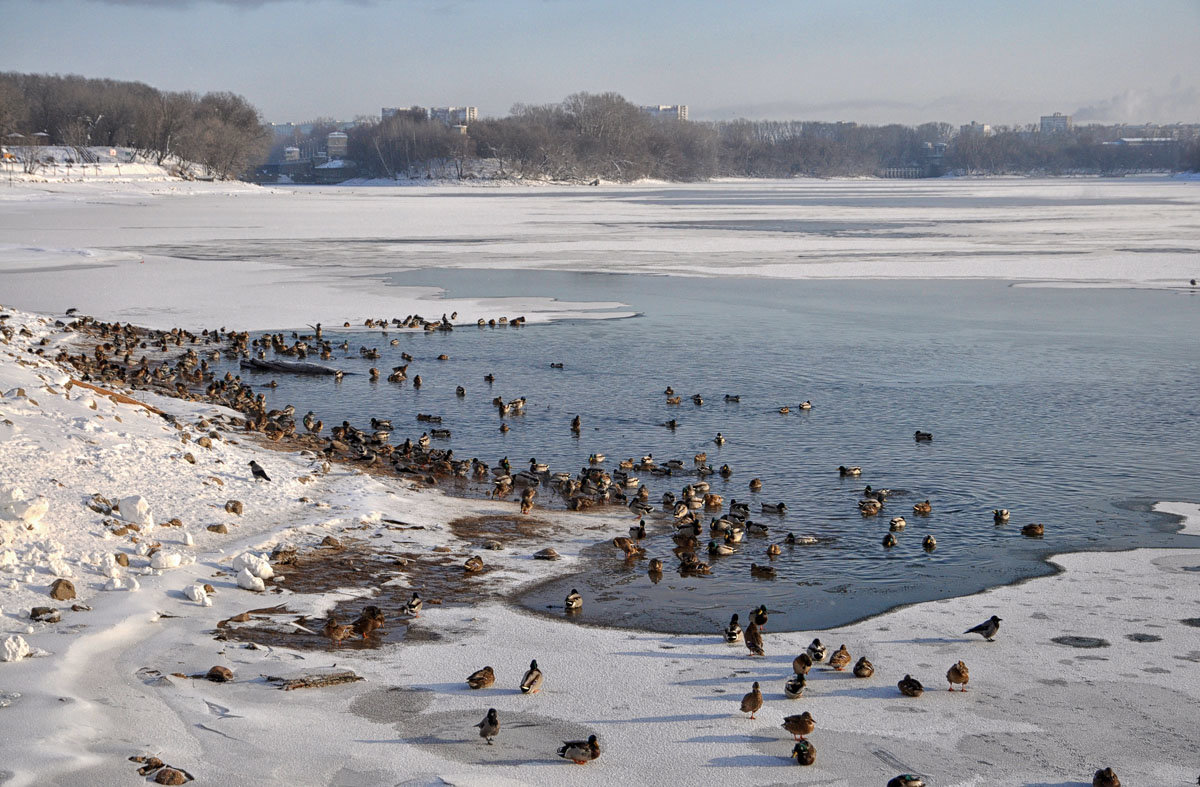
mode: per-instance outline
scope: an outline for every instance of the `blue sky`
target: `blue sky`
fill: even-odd
[[[915,123],[930,120],[1022,125],[1057,110],[1095,121],[1200,122],[1200,0],[1154,0],[1146,3],[1106,0],[962,0],[944,3],[927,0],[586,2],[571,0],[0,0],[0,70],[64,73],[137,80],[167,89],[228,90],[246,95],[272,121],[378,114],[382,105],[477,105],[483,114],[502,115],[516,102],[555,103],[574,91],[615,91],[637,103],[687,103],[694,119],[749,117]]]

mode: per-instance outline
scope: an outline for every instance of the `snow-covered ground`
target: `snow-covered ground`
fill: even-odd
[[[530,321],[572,316],[621,316],[622,310],[595,313],[614,304],[558,303],[545,298],[432,300],[436,291],[382,284],[387,273],[439,267],[803,278],[1000,278],[1030,283],[1179,287],[1198,276],[1200,181],[1162,177],[1117,179],[1010,179],[725,181],[705,184],[642,184],[596,187],[270,187],[177,181],[0,184],[0,267],[6,299],[18,306],[54,314],[75,305],[98,317],[157,327],[231,325],[252,329],[362,321],[366,317],[458,312],[461,320],[524,313]]]
[[[327,534],[421,554],[446,545],[461,559],[475,548],[444,527],[453,516],[513,510],[516,504],[458,500],[336,468],[325,475],[307,458],[259,449],[222,430],[209,448],[198,447],[196,421],[221,415],[211,407],[158,398],[146,403],[176,415],[179,429],[152,412],[69,384],[68,375],[32,351],[52,352],[67,337],[36,314],[6,311],[13,338],[0,347],[0,485],[7,501],[45,501],[45,506],[7,508],[2,527],[0,638],[32,655],[0,665],[0,773],[12,784],[134,784],[133,755],[154,755],[207,783],[382,784],[681,784],[714,779],[735,785],[794,781],[790,736],[779,727],[783,716],[807,710],[816,718],[817,763],[801,777],[830,786],[880,784],[904,770],[922,773],[935,785],[1087,784],[1095,768],[1113,766],[1127,784],[1188,785],[1200,770],[1193,719],[1200,713],[1200,588],[1194,579],[1200,548],[1055,556],[1062,573],[968,597],[916,605],[831,632],[766,633],[766,657],[758,660],[716,636],[675,636],[578,626],[489,603],[471,608],[427,605],[418,626],[438,636],[375,651],[297,651],[214,640],[216,622],[244,611],[278,604],[319,616],[341,597],[260,594],[237,587],[231,560],[247,550],[265,552],[281,540],[312,548]],[[508,587],[562,570],[590,543],[625,532],[627,516],[556,514],[544,542],[564,554],[564,563],[537,562],[523,546],[482,553],[497,571],[480,580]],[[793,658],[814,636],[872,660],[877,673],[867,680],[814,667],[805,697],[788,701],[781,692]],[[117,523],[85,505],[95,492],[112,499],[144,495],[153,525],[116,537]],[[262,679],[333,666],[355,670],[365,682],[283,693]],[[604,752],[597,762],[576,769],[554,756],[561,739],[598,734]],[[521,674],[534,657],[547,676],[544,691],[530,697],[515,690]],[[503,725],[495,746],[485,746],[473,727],[491,706]],[[949,693],[942,675],[960,658],[970,667],[969,691]],[[740,698],[760,680],[766,705],[753,722],[739,712]],[[1005,621],[995,643],[959,633],[994,614]],[[464,678],[486,664],[498,672],[495,688],[471,692]],[[231,685],[170,676],[205,672],[216,664],[234,670]],[[906,672],[925,682],[925,697],[903,698],[894,685]],[[47,593],[56,577],[73,581],[76,599],[53,602]],[[185,589],[206,581],[216,588],[209,607],[188,598]],[[62,609],[61,623],[30,622],[34,605]],[[1054,641],[1069,636],[1097,638],[1099,647],[1080,648]],[[254,457],[273,479],[255,484],[246,466]],[[384,517],[427,528],[391,531]],[[1196,505],[1164,504],[1163,509],[1196,516]],[[230,498],[245,503],[241,516],[225,512]],[[210,533],[211,524],[227,524],[229,534]],[[158,563],[145,553],[160,544]],[[127,568],[109,557],[127,555]]]

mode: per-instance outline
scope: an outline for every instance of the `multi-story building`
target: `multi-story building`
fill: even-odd
[[[1052,115],[1048,116],[1041,116],[1040,121],[1040,133],[1045,134],[1067,133],[1073,129],[1073,121],[1072,116],[1056,112]]]
[[[639,107],[642,112],[655,117],[662,117],[675,119],[683,121],[688,120],[688,105],[647,105]]]
[[[326,151],[330,159],[341,159],[346,156],[348,144],[348,135],[340,131],[336,131],[328,134],[326,141]]]
[[[462,107],[448,106],[446,107],[432,107],[429,111],[430,120],[437,120],[447,125],[468,125],[478,119],[478,107],[468,106]]]
[[[981,124],[971,120],[972,123],[960,126],[960,135],[966,136],[975,135],[987,137],[991,135],[992,131],[990,124]]]

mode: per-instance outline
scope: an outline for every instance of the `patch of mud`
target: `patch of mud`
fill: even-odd
[[[1061,636],[1050,639],[1053,642],[1062,645],[1075,648],[1091,649],[1109,647],[1110,643],[1106,640],[1099,638],[1076,636]]]
[[[1126,638],[1134,642],[1144,643],[1157,642],[1162,640],[1162,637],[1156,635],[1144,633],[1135,633],[1126,635]]]
[[[350,712],[362,718],[378,723],[393,724],[405,721],[413,714],[420,713],[428,709],[433,703],[435,692],[430,689],[394,686],[360,693],[352,702],[349,707]]]
[[[494,514],[459,518],[449,522],[448,526],[453,535],[464,541],[480,545],[493,541],[497,542],[504,547],[517,546],[542,548],[547,545],[544,540],[555,533],[557,529],[555,525],[539,518],[523,515],[506,516]]]

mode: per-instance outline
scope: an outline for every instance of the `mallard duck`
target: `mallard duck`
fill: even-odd
[[[886,787],[925,787],[925,781],[920,777],[913,774],[902,774],[892,778],[888,781]]]
[[[573,433],[578,434],[581,430],[581,419],[579,415],[577,415],[572,419],[570,428]]]
[[[653,574],[663,574],[663,564],[661,559],[657,558],[654,558],[649,561],[648,568],[648,573]]]
[[[998,632],[1002,619],[994,615],[987,620],[980,624],[965,631],[964,634],[974,633],[979,634],[984,637],[987,641],[994,641],[994,638]]]
[[[763,698],[760,689],[759,683],[757,681],[753,683],[751,692],[746,694],[742,699],[740,707],[741,712],[750,714],[749,719],[756,719],[755,714],[763,707]]]
[[[924,442],[932,441],[933,437],[932,433],[919,430],[914,431],[914,437],[915,441],[920,442],[926,441]]]
[[[701,406],[704,404],[704,400],[701,394],[697,393],[692,395],[691,399],[696,406]]]
[[[762,490],[763,484],[761,480],[757,478],[753,478],[749,483],[749,487],[750,491],[756,492]]]
[[[537,491],[534,487],[530,486],[523,490],[520,499],[520,505],[519,510],[522,515],[528,514],[532,510]]]
[[[726,441],[726,439],[719,431],[714,438],[713,442],[718,445],[723,445]]]
[[[605,455],[601,453],[594,453],[589,455],[589,459],[588,460],[590,464],[599,464],[605,461]]]
[[[385,621],[384,615],[382,611],[378,606],[372,605],[367,605],[363,610],[358,619],[352,624],[353,632],[366,639],[369,634],[382,627]]]
[[[887,498],[893,494],[892,490],[884,488],[879,489],[875,489],[869,484],[864,487],[863,497],[869,499],[874,499],[882,503],[886,502]]]
[[[480,730],[479,736],[485,739],[487,744],[492,745],[493,740],[498,734],[500,727],[497,712],[495,708],[490,708],[482,721],[476,725]]]
[[[543,674],[538,667],[536,660],[532,660],[529,668],[525,674],[520,684],[520,689],[523,694],[534,694],[540,692],[543,682]]]
[[[625,460],[620,460],[618,463],[618,468],[624,470],[632,470],[635,464],[633,458],[629,458]]]
[[[765,605],[761,605],[751,612],[750,618],[755,624],[761,628],[764,628],[768,620],[768,611]]]
[[[781,554],[782,550],[781,546],[778,544],[770,544],[767,549],[767,556],[772,557],[777,556]]]
[[[803,740],[805,736],[812,733],[815,728],[815,721],[809,712],[805,710],[802,714],[786,716],[781,726],[787,731],[792,734],[796,740]]]
[[[719,474],[724,478],[729,478],[733,472],[731,467],[727,464],[723,464],[719,470]]]
[[[491,687],[495,681],[495,675],[492,666],[485,666],[485,667],[471,674],[467,679],[467,683],[470,689],[476,690]]]
[[[853,668],[853,674],[858,678],[868,678],[872,676],[874,672],[873,664],[864,656],[857,661]]]
[[[932,509],[931,503],[928,499],[922,502],[919,502],[913,505],[913,510],[916,515],[927,515],[931,513]]]
[[[785,514],[787,510],[786,504],[782,502],[774,504],[766,503],[761,503],[761,511],[764,513]]]
[[[682,396],[672,396],[667,398],[666,403],[669,405],[680,405],[682,401]]]
[[[419,617],[423,606],[423,601],[417,592],[413,591],[412,597],[406,604],[404,610],[407,614],[413,617]]]
[[[741,542],[745,533],[745,528],[734,526],[725,531],[724,540],[726,544],[733,545],[737,544]]]
[[[336,647],[341,641],[350,637],[353,632],[353,626],[348,624],[344,625],[338,624],[336,618],[331,616],[328,620],[323,629],[323,634],[331,641],[331,645]]]
[[[999,525],[1008,522],[1010,519],[1010,513],[1008,509],[993,509],[993,519],[995,524]]]
[[[862,472],[861,467],[857,466],[838,466],[839,476],[861,476]]]
[[[774,567],[752,563],[750,567],[750,572],[752,576],[760,578],[767,578],[772,579],[776,577],[776,571]]]
[[[778,412],[781,414],[789,414],[791,409],[787,406],[783,406],[779,408]]]
[[[664,390],[664,395],[671,396],[675,395],[675,391],[674,391],[673,387],[669,386]]]
[[[843,643],[835,652],[830,655],[828,665],[836,671],[844,671],[845,667],[851,662],[851,654]]]
[[[906,696],[913,697],[920,697],[924,690],[923,685],[916,679],[907,674],[897,683],[900,692]]]
[[[969,672],[967,667],[962,660],[951,666],[947,672],[947,679],[950,684],[949,691],[953,691],[953,685],[960,685],[961,691],[966,692],[966,685],[969,681]]]
[[[719,511],[724,505],[723,495],[708,493],[703,496],[703,504],[705,509]]]
[[[546,463],[538,463],[535,458],[531,458],[530,463],[529,472],[537,474],[549,473],[549,465]]]
[[[735,612],[731,618],[729,625],[723,631],[724,640],[729,644],[735,644],[743,639],[743,632],[739,622],[739,615]]]
[[[800,740],[795,743],[790,757],[795,758],[798,765],[805,766],[809,766],[815,764],[816,754],[816,748],[812,741],[808,740]]]
[[[1022,528],[1022,534],[1027,537],[1036,538],[1040,538],[1044,536],[1044,524],[1028,524]]]
[[[1111,767],[1108,767],[1101,770],[1097,770],[1093,777],[1092,783],[1093,787],[1120,787],[1120,780]]]
[[[694,455],[694,464],[698,465],[702,465],[706,463],[707,459],[707,452],[701,452]]]
[[[784,691],[785,696],[790,699],[798,699],[802,696],[807,683],[806,677],[801,674],[794,674],[785,682]]]
[[[816,637],[807,648],[807,653],[814,663],[818,663],[824,660],[827,653],[827,647]]]
[[[558,755],[564,759],[568,759],[579,765],[598,759],[601,752],[597,737],[594,733],[585,741],[564,741],[557,751]]]
[[[736,403],[740,402],[740,395],[735,395],[725,394],[724,397],[724,401],[732,403]]]
[[[629,532],[630,538],[639,541],[646,538],[646,531],[644,519],[640,519],[637,526],[630,527]]]
[[[906,528],[907,523],[904,517],[900,516],[892,518],[889,522],[889,529],[893,532],[898,532]]]
[[[567,596],[565,600],[565,608],[569,611],[575,611],[581,609],[583,601],[581,594],[573,587],[571,591]]]
[[[897,540],[894,534],[890,532],[885,534],[882,540],[883,547],[888,548],[892,548],[897,544]]]
[[[476,573],[483,570],[484,566],[483,560],[480,556],[476,555],[467,559],[464,564],[464,568],[467,573]]]
[[[859,502],[858,505],[860,512],[864,517],[877,515],[882,510],[883,505],[880,501],[873,499],[867,499]]]
[[[710,555],[719,556],[725,556],[733,554],[736,552],[736,548],[731,545],[724,543],[719,543],[714,540],[710,540],[708,547],[708,551]]]
[[[934,536],[930,534],[927,534],[922,541],[922,545],[925,551],[930,552],[934,551],[937,547],[937,542]]]
[[[798,675],[806,675],[813,665],[813,660],[807,652],[803,652],[794,658],[792,665],[794,673]]]
[[[746,530],[750,533],[757,535],[764,536],[768,534],[770,529],[769,525],[759,522],[747,520],[746,525]]]
[[[813,406],[811,401],[807,400],[798,405],[798,409],[803,410],[811,410]]]
[[[757,656],[764,656],[765,652],[761,630],[759,626],[755,623],[751,622],[746,628],[744,632],[744,642],[751,654]]]

